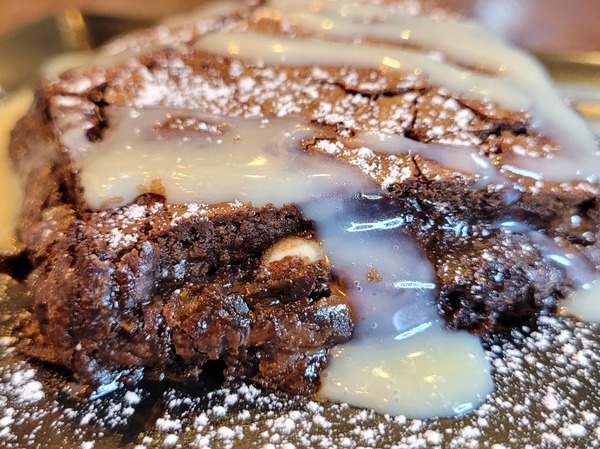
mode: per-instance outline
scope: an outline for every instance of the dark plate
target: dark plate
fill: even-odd
[[[0,276],[0,448],[50,448],[79,449],[177,447],[291,448],[296,447],[385,447],[408,448],[440,447],[461,448],[524,448],[529,447],[600,448],[600,327],[543,316],[535,326],[520,329],[485,344],[495,372],[496,390],[485,404],[467,415],[452,419],[416,420],[378,415],[372,411],[274,394],[265,394],[244,384],[231,390],[221,390],[210,376],[197,383],[178,385],[142,382],[135,387],[126,387],[94,401],[78,399],[66,372],[26,361],[14,349],[13,328],[28,305],[19,284],[6,276]],[[119,33],[144,23],[70,12],[47,19],[0,38],[0,86],[10,91],[35,80],[36,67],[49,56],[66,51],[88,49]],[[562,83],[582,82],[593,87],[599,67],[566,58],[546,55],[544,61]],[[576,76],[559,76],[574,68]]]

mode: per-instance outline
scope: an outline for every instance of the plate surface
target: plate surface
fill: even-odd
[[[251,386],[241,385],[230,390],[218,389],[209,377],[202,382],[174,386],[164,383],[142,383],[93,401],[78,399],[64,372],[24,361],[14,350],[10,331],[21,315],[26,301],[20,286],[5,275],[0,280],[0,408],[0,446],[8,448],[39,448],[90,449],[117,448],[134,449],[168,447],[224,447],[245,448],[268,447],[341,447],[394,447],[398,448],[455,447],[525,448],[529,447],[600,448],[600,327],[545,317],[533,328],[525,327],[486,344],[488,354],[492,361],[497,389],[484,405],[464,416],[452,419],[413,420],[402,417],[393,418],[339,404],[320,403],[306,399],[263,393]]]
[[[525,327],[487,343],[486,348],[495,369],[496,391],[484,405],[468,415],[453,419],[412,420],[401,417],[393,418],[339,404],[320,403],[305,399],[262,393],[250,386],[242,385],[231,390],[220,390],[209,377],[202,383],[178,385],[142,383],[93,401],[79,400],[74,393],[77,387],[68,383],[64,372],[23,360],[14,349],[13,329],[27,305],[20,285],[4,274],[0,278],[0,447],[15,448],[27,447],[77,449],[180,447],[328,447],[395,447],[399,448],[454,447],[522,448],[529,447],[600,448],[600,327],[543,316],[535,327]],[[84,29],[65,31],[63,17],[52,17],[0,39],[0,84],[9,92],[33,80],[38,65],[45,57],[66,51],[86,49],[99,44],[116,33],[143,24],[104,17],[80,15],[87,25]],[[591,93],[599,71],[593,62],[570,61],[562,57],[546,56],[543,60],[559,80],[570,88],[583,82]],[[573,68],[572,64],[577,75],[565,75]],[[25,46],[32,51],[19,51]]]

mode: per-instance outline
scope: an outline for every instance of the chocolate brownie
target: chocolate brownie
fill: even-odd
[[[365,317],[347,297],[353,282],[319,245],[324,233],[318,219],[303,207],[315,193],[280,194],[319,174],[305,159],[317,160],[316,167],[343,167],[335,188],[324,195],[345,197],[327,209],[339,209],[365,223],[388,223],[385,232],[413,241],[433,269],[436,304],[448,327],[486,334],[532,320],[539,312],[554,312],[562,300],[594,276],[598,262],[599,187],[589,141],[576,117],[564,121],[547,112],[542,82],[515,66],[495,69],[484,49],[500,45],[486,34],[467,51],[431,42],[428,36],[443,38],[436,27],[452,31],[455,23],[431,5],[409,1],[357,7],[331,28],[303,12],[302,2],[222,2],[189,22],[174,22],[110,43],[93,62],[41,82],[33,107],[14,132],[10,151],[24,185],[26,198],[18,231],[33,268],[27,280],[33,306],[23,351],[33,357],[70,368],[80,381],[97,385],[142,368],[150,375],[184,378],[196,377],[208,362],[220,361],[227,380],[248,379],[269,388],[304,394],[314,393],[331,348],[350,339],[354,328]],[[127,163],[125,151],[103,158],[113,148],[146,144],[148,157],[159,147],[168,155],[185,150],[209,153],[224,140],[234,159],[201,172],[212,182],[195,181],[194,188],[172,186],[164,173],[117,189],[98,166],[111,163],[116,174]],[[258,166],[285,158],[296,157],[284,180],[273,179],[266,189],[267,198],[239,195],[221,199],[214,190],[228,191],[229,174],[239,155],[235,141],[253,158],[247,165]],[[417,38],[368,31],[391,19],[406,16]],[[475,94],[456,81],[464,72],[481,84]],[[255,156],[253,150],[269,139],[280,143]],[[377,284],[382,278],[376,269],[365,274],[368,283]],[[513,48],[508,56],[520,64],[525,56]],[[92,190],[93,179],[107,190]],[[486,83],[500,83],[489,92]],[[126,170],[123,179],[135,176]]]

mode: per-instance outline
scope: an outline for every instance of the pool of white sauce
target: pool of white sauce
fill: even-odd
[[[405,336],[372,338],[357,340],[335,347],[331,352],[329,365],[323,377],[323,385],[319,393],[327,398],[371,408],[383,413],[421,418],[436,416],[447,417],[461,414],[472,410],[484,401],[487,394],[492,392],[494,387],[490,374],[490,367],[478,338],[466,332],[450,332],[439,322],[432,322]]]
[[[595,280],[586,284],[579,290],[572,294],[573,295],[561,304],[562,307],[561,314],[573,316],[584,321],[596,323],[600,323],[600,280]]]

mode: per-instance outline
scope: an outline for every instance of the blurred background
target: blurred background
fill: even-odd
[[[537,51],[564,52],[600,50],[600,27],[598,23],[600,16],[600,0],[437,0],[438,4],[452,8],[476,17],[487,26],[516,43],[529,49]],[[85,12],[142,19],[153,20],[172,13],[184,11],[197,5],[203,0],[77,0],[0,0],[0,34],[10,31],[67,7],[81,8]]]

